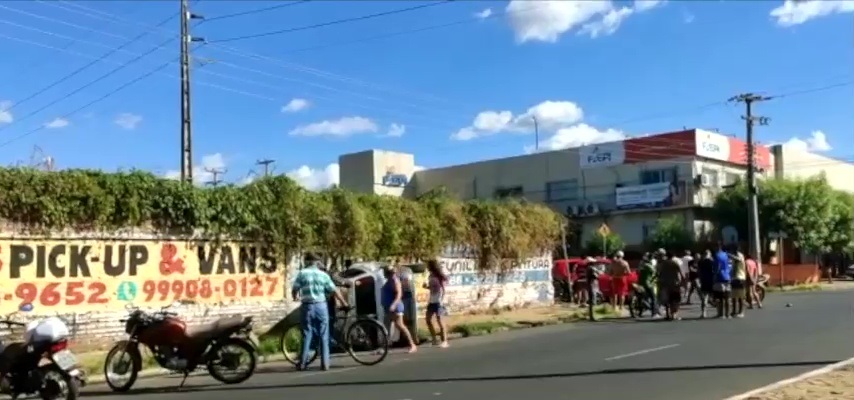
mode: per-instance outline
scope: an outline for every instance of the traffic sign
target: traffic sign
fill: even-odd
[[[599,228],[598,231],[599,235],[604,237],[609,235],[611,232],[611,231],[607,224],[603,223]]]

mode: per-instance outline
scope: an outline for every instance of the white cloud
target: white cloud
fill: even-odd
[[[503,132],[518,133],[534,133],[534,119],[536,119],[539,129],[545,131],[552,131],[581,121],[583,117],[583,110],[572,101],[556,101],[548,100],[531,107],[525,112],[516,116],[510,111],[484,111],[478,114],[470,126],[462,128],[450,137],[456,140],[470,140],[479,137],[492,135]]]
[[[305,99],[299,98],[295,98],[290,101],[287,105],[283,106],[281,111],[287,113],[295,113],[307,109],[310,105],[309,101]]]
[[[613,129],[599,130],[591,126],[584,123],[580,123],[575,125],[557,130],[553,135],[540,143],[539,151],[547,151],[578,147],[585,145],[622,140],[626,138],[625,132]],[[535,146],[525,146],[525,152],[530,153],[535,152]]]
[[[344,117],[337,120],[327,120],[297,127],[289,132],[289,135],[296,136],[332,136],[343,137],[363,133],[374,133],[378,131],[378,127],[376,123],[370,119],[358,116]]]
[[[221,153],[215,153],[203,156],[200,163],[196,163],[193,169],[193,180],[195,184],[203,184],[210,181],[213,177],[213,173],[209,172],[209,170],[214,170],[225,171],[227,165],[225,159]],[[180,178],[180,171],[176,170],[168,170],[163,176],[168,179],[174,179],[176,180]]]
[[[66,119],[62,118],[56,118],[44,124],[44,127],[48,129],[58,129],[66,127],[70,125],[70,121]]]
[[[486,19],[492,16],[493,12],[491,8],[487,8],[479,12],[475,13],[475,17],[481,19]]]
[[[13,122],[14,120],[13,114],[8,109],[14,104],[10,101],[0,101],[0,124],[8,124]]]
[[[579,29],[578,34],[585,34],[595,37],[614,33],[628,16],[650,10],[664,4],[662,0],[636,0],[632,7],[618,7],[610,0],[588,1],[547,0],[536,2],[525,0],[511,0],[506,9],[510,25],[514,31],[517,43],[523,43],[531,41],[557,42],[562,35],[572,30]]]
[[[695,15],[689,12],[685,12],[683,15],[683,22],[687,24],[693,23],[695,19]]]
[[[312,190],[320,190],[328,188],[333,185],[339,185],[339,175],[340,169],[338,163],[332,163],[321,169],[314,169],[306,165],[300,167],[286,173],[287,176],[306,188]]]
[[[404,135],[406,131],[406,126],[402,124],[392,123],[389,127],[386,136],[391,137],[400,137]]]
[[[826,135],[823,131],[816,130],[811,133],[809,137],[805,139],[800,139],[796,137],[792,138],[783,144],[786,146],[796,148],[803,151],[816,152],[823,152],[830,151],[832,148],[828,142]]]
[[[427,169],[427,168],[423,166],[415,165],[413,169],[413,172],[423,171],[423,170]]]
[[[132,130],[136,129],[143,119],[142,116],[130,113],[121,113],[114,119],[114,123],[123,129],[128,130]]]
[[[775,8],[770,12],[770,16],[776,19],[777,24],[784,27],[788,27],[801,24],[814,19],[834,14],[847,13],[854,12],[854,1],[850,0],[785,0],[783,4]]]

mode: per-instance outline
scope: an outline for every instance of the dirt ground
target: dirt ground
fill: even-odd
[[[449,326],[474,323],[493,321],[521,322],[536,323],[547,321],[553,321],[574,315],[579,309],[568,305],[557,304],[552,306],[540,307],[523,308],[508,310],[494,310],[485,313],[465,314],[449,314],[446,319]]]
[[[749,400],[854,400],[854,366],[852,366],[789,385],[785,387],[747,398]]]

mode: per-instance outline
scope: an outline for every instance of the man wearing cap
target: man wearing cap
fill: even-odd
[[[301,301],[301,329],[303,337],[303,344],[300,362],[297,369],[303,370],[306,368],[314,336],[320,338],[321,366],[323,370],[330,370],[330,339],[329,335],[330,323],[330,316],[327,301],[330,295],[334,296],[343,307],[347,307],[347,302],[337,290],[333,281],[327,273],[321,268],[318,257],[311,253],[307,253],[304,259],[304,265],[295,278],[292,289],[292,296],[295,301]]]

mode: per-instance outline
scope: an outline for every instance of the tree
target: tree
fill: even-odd
[[[779,179],[760,181],[758,187],[758,205],[760,228],[760,237],[765,238],[772,232],[781,232],[786,234],[796,246],[808,252],[816,254],[840,247],[844,243],[850,243],[852,231],[851,224],[850,195],[833,189],[822,174],[808,179],[795,180]],[[737,229],[740,237],[747,238],[747,191],[745,186],[741,184],[726,190],[717,197],[713,212],[718,227],[730,225]]]
[[[597,233],[594,237],[589,238],[585,245],[585,249],[588,256],[602,256],[600,255],[609,256],[618,250],[622,250],[625,248],[625,244],[621,237],[615,233],[611,233],[603,237]]]
[[[664,218],[659,220],[656,225],[652,234],[647,240],[648,246],[656,249],[661,248],[673,251],[682,250],[690,250],[695,243],[695,236],[692,230],[686,228],[684,219],[678,216]]]

